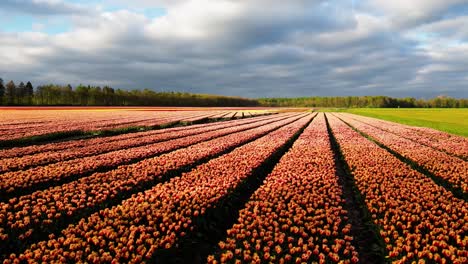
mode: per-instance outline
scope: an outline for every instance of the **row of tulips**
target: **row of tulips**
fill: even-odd
[[[396,263],[409,263],[416,261],[435,263],[468,263],[468,239],[466,235],[468,231],[468,204],[463,200],[455,198],[452,193],[437,185],[427,177],[414,170],[387,151],[362,136],[333,115],[327,115],[330,126],[356,182],[357,187],[363,196],[374,223],[380,228],[380,234],[385,242],[389,258]]]
[[[295,142],[291,149],[286,153],[265,180],[263,185],[255,192],[240,214],[236,224],[227,231],[228,237],[220,243],[216,255],[208,257],[208,263],[246,263],[250,262],[261,263],[309,263],[313,262],[324,263],[358,263],[358,254],[353,245],[353,238],[350,233],[350,225],[347,220],[347,211],[343,208],[344,202],[335,167],[334,156],[330,143],[324,115],[320,113]]]
[[[216,119],[221,118],[227,118],[227,116],[232,112],[223,112],[219,113],[212,117]]]
[[[339,117],[360,131],[370,136],[399,154],[421,166],[436,176],[441,178],[447,181],[455,187],[461,189],[464,193],[468,193],[468,179],[467,175],[468,169],[468,162],[432,148],[394,134],[364,123],[355,120],[346,116],[338,114]]]
[[[182,119],[181,121],[190,123],[192,122],[196,122],[200,120],[203,120],[211,118],[216,118],[214,117],[218,114],[216,113],[208,113],[206,114],[201,116],[187,117]]]
[[[69,118],[58,119],[52,118],[53,122],[45,123],[41,125],[36,125],[32,127],[28,126],[20,128],[18,127],[23,125],[19,125],[9,126],[6,130],[2,131],[2,135],[0,136],[0,140],[7,140],[53,133],[75,130],[81,130],[85,131],[92,130],[99,130],[103,128],[115,128],[121,126],[125,126],[134,122],[142,121],[155,120],[156,122],[161,119],[165,119],[171,117],[175,117],[174,113],[162,113],[158,116],[154,115],[150,117],[140,115],[132,116],[128,116],[120,118],[110,116],[104,119],[97,117],[93,114],[81,120]]]
[[[185,128],[179,127],[175,127],[173,128],[169,128],[162,130],[152,130],[140,132],[120,134],[115,136],[101,137],[90,138],[75,140],[66,141],[49,143],[45,144],[24,146],[18,147],[13,147],[5,149],[0,149],[0,158],[5,159],[19,157],[41,153],[46,152],[54,152],[71,149],[106,143],[113,141],[125,140],[142,136],[146,136],[158,134],[164,131],[177,131]]]
[[[450,134],[430,128],[409,126],[391,122],[373,118],[349,114],[342,114],[346,116],[390,132],[415,141],[425,145],[459,157],[466,160],[468,159],[468,139],[464,137]]]
[[[35,190],[46,188],[70,178],[77,178],[94,172],[98,170],[108,170],[116,167],[119,165],[131,163],[142,159],[147,158],[171,151],[220,136],[260,126],[272,122],[270,119],[263,121],[221,129],[200,134],[169,140],[163,142],[150,144],[143,146],[114,151],[94,156],[86,157],[55,163],[41,167],[36,167],[21,171],[10,172],[0,175],[0,191],[4,196],[26,193]]]
[[[52,121],[39,121],[35,122],[22,122],[5,125],[5,124],[0,125],[0,132],[2,133],[6,132],[10,133],[14,131],[12,130],[22,131],[26,129],[30,129],[30,130],[43,127],[52,124]]]
[[[14,125],[54,122],[62,120],[74,121],[79,120],[85,120],[89,121],[98,120],[117,120],[119,117],[124,119],[130,115],[139,117],[146,116],[142,113],[130,114],[129,112],[123,111],[97,111],[93,110],[85,111],[80,110],[52,111],[33,111],[4,111],[0,112],[0,118],[4,121],[0,126],[2,128]],[[89,114],[92,113],[92,116]]]
[[[248,110],[246,111],[241,111],[235,112],[233,111],[225,113],[221,113],[215,116],[215,118],[234,118],[253,117],[258,116],[271,114],[271,112],[265,111],[252,110]]]
[[[232,115],[232,117],[235,118],[251,117],[253,116],[264,115],[272,112],[263,111],[253,110],[255,111],[248,110],[246,111],[239,111]],[[230,113],[232,114],[232,112]]]
[[[201,133],[214,130],[256,122],[263,119],[244,119],[235,121],[215,123],[200,126],[172,129],[167,129],[135,133],[110,137],[90,139],[77,142],[64,142],[61,144],[48,144],[51,145],[60,145],[55,149],[21,157],[5,158],[0,161],[0,173],[4,173],[9,171],[22,170],[28,168],[67,160],[80,158],[128,148],[141,146],[154,143]],[[46,147],[40,146],[38,147],[43,149]],[[63,150],[64,145],[68,147]]]
[[[220,114],[225,115],[225,112],[215,111],[191,111],[189,112],[156,112],[148,116],[152,117],[141,116],[141,113],[135,116],[131,115],[121,117],[113,118],[100,119],[94,116],[94,113],[91,117],[69,120],[68,119],[62,120],[58,119],[32,123],[25,122],[12,125],[6,125],[0,126],[0,131],[2,131],[2,136],[0,140],[13,139],[20,137],[32,136],[37,135],[52,133],[47,131],[54,127],[54,132],[69,131],[67,130],[59,129],[70,125],[76,129],[73,130],[82,130],[86,131],[93,130],[102,130],[129,127],[132,126],[156,126],[162,124],[164,119],[176,119],[177,121],[188,122],[194,122],[209,118],[219,118]],[[266,112],[260,112],[255,115],[264,115]],[[234,112],[227,112],[232,114]]]
[[[0,190],[7,194],[23,193],[42,188],[48,187],[52,184],[59,182],[71,177],[79,177],[93,172],[97,170],[107,170],[122,164],[126,164],[146,158],[164,153],[179,148],[184,147],[216,137],[259,126],[273,121],[269,119],[249,124],[221,129],[207,133],[198,134],[186,137],[178,138],[162,142],[150,144],[143,146],[118,150],[94,156],[54,163],[43,167],[36,167],[21,171],[9,172],[1,175]],[[273,120],[284,118],[280,116]]]
[[[5,149],[0,150],[0,158],[4,159],[24,156],[27,155],[32,155],[44,152],[54,152],[61,151],[65,149],[74,149],[88,147],[94,145],[103,144],[115,141],[125,140],[140,137],[148,136],[163,133],[168,133],[189,129],[185,127],[176,127],[172,128],[157,130],[153,130],[135,133],[128,133],[114,136],[93,138],[60,142],[48,143],[50,144],[35,145]],[[190,126],[190,129],[194,128],[207,127],[217,125],[216,123],[209,123]],[[256,117],[255,119],[245,120],[247,122],[257,120],[262,120],[270,117]],[[174,120],[167,120],[170,122],[174,122]]]
[[[3,131],[0,136],[0,140],[12,140],[22,138],[42,135],[61,132],[61,133],[65,132],[81,130],[82,131],[93,131],[115,129],[136,126],[156,126],[166,124],[168,119],[176,121],[193,118],[195,120],[206,118],[208,114],[209,116],[214,114],[207,111],[193,112],[157,112],[152,114],[148,117],[149,114],[144,115],[140,114],[133,115],[137,111],[133,111],[123,118],[114,118],[102,120],[98,118],[90,117],[80,120],[75,117],[71,120],[65,118],[61,119],[57,119],[53,122],[47,123],[41,126],[32,128],[31,127],[27,127],[19,129],[14,126],[10,126],[8,130]]]
[[[132,165],[122,166],[115,170],[104,173],[96,173],[88,177],[82,178],[76,181],[13,199],[6,203],[0,203],[0,226],[4,231],[0,233],[0,241],[5,244],[16,245],[25,244],[35,233],[50,233],[54,228],[58,228],[71,219],[79,219],[84,213],[91,212],[105,206],[116,199],[121,199],[131,193],[145,188],[163,180],[172,172],[187,168],[245,143],[296,120],[301,117],[294,115],[286,119],[235,133],[209,140],[150,159],[144,160]]]
[[[251,114],[250,112],[243,111],[239,111],[241,112],[220,112],[213,114],[213,113],[208,116],[206,116],[206,118],[215,119],[223,118],[228,119],[237,119],[249,117],[261,116],[268,115],[268,113],[266,112],[256,112],[255,114]],[[191,119],[183,120],[184,121],[193,122],[199,120],[197,119],[189,118]],[[233,113],[236,113],[234,116]]]
[[[37,121],[33,123],[28,124],[27,117],[17,118],[24,121],[16,124],[6,125],[1,126],[2,131],[20,130],[33,127],[38,128],[42,127],[46,128],[52,124],[65,125],[63,124],[85,125],[93,130],[97,130],[103,128],[108,128],[124,126],[131,123],[144,122],[150,120],[166,118],[183,117],[188,118],[217,113],[212,111],[192,111],[188,112],[184,111],[167,111],[151,112],[129,111],[106,111],[102,112],[96,111],[55,111],[53,112],[43,111],[36,112],[42,115],[41,121]],[[27,115],[35,115],[31,111],[27,111]],[[85,121],[89,124],[84,124]]]
[[[43,120],[39,119],[35,118],[37,119],[26,120],[22,120],[8,121],[4,120],[0,126],[0,131],[8,130],[9,126],[25,126],[41,124],[48,123],[52,122],[49,120]]]
[[[42,128],[50,125],[57,122],[61,123],[60,119],[67,119],[65,120],[73,123],[78,120],[71,117],[73,116],[66,115],[59,113],[56,116],[51,113],[44,113],[43,117],[35,118],[33,122],[33,120],[29,120],[26,116],[18,117],[17,119],[22,121],[18,122],[9,123],[7,118],[1,118],[4,122],[0,127],[2,132],[15,130],[20,131],[30,128]],[[92,122],[98,122],[111,123],[116,121],[120,118],[122,120],[126,120],[125,116],[120,115],[116,116],[112,116],[106,115],[104,116],[96,114],[84,116],[81,114],[77,113],[77,116],[81,117],[83,121]],[[34,115],[34,111],[33,113],[28,113]],[[144,118],[140,116],[139,118]]]
[[[179,239],[195,228],[193,219],[201,217],[211,208],[215,208],[219,201],[227,197],[240,185],[250,177],[255,177],[251,174],[255,169],[261,167],[269,157],[273,155],[303,127],[310,121],[312,115],[307,115],[292,123],[268,134],[229,153],[201,165],[179,177],[173,178],[169,182],[158,184],[148,191],[135,195],[116,206],[102,210],[80,221],[75,225],[71,225],[62,231],[63,236],[34,244],[21,254],[12,254],[4,263],[12,262],[16,260],[27,261],[47,261],[75,262],[84,261],[92,263],[109,262],[139,263],[152,258],[156,250],[175,247]]]
[[[185,113],[181,112],[177,113],[177,112],[174,113],[167,118],[171,119],[174,119],[175,116],[176,118],[177,116],[176,121],[187,122],[195,122],[201,120],[202,120],[213,117],[217,112],[203,111],[204,112]],[[117,128],[121,127],[138,126],[151,126],[155,125],[154,118],[150,118],[150,119],[138,121],[135,121],[124,124],[118,124]],[[109,129],[116,128],[114,124],[109,126],[100,128],[100,130],[105,129]]]
[[[234,116],[234,118],[241,118],[246,116],[247,115],[248,115],[246,112],[241,111],[237,112]]]
[[[432,141],[438,142],[437,147],[443,147],[443,144],[449,144],[448,150],[453,147],[457,144],[463,146],[463,150],[457,147],[457,151],[461,151],[458,153],[454,153],[466,159],[468,158],[468,154],[466,149],[467,145],[467,138],[456,135],[451,134],[438,130],[426,127],[413,127],[413,130],[419,133],[424,136],[429,137]]]
[[[95,110],[91,109],[89,110],[78,109],[74,110],[48,111],[20,110],[10,110],[0,112],[0,118],[3,122],[0,126],[1,131],[10,130],[16,128],[23,128],[31,126],[53,124],[53,123],[62,124],[68,123],[73,124],[80,124],[88,121],[90,126],[110,125],[114,124],[117,125],[126,122],[130,122],[152,118],[158,118],[178,116],[200,115],[201,114],[215,113],[217,111],[204,111],[202,110],[192,111],[136,111],[131,109],[127,110],[123,109],[107,110],[109,109]]]
[[[45,152],[53,152],[60,151],[66,149],[70,149],[90,146],[91,145],[106,143],[113,141],[124,140],[141,136],[146,136],[158,134],[164,131],[178,131],[186,128],[182,127],[176,127],[163,130],[151,130],[142,132],[134,133],[129,133],[106,137],[100,137],[87,139],[75,140],[59,142],[55,142],[46,144],[25,146],[23,147],[14,147],[0,150],[0,158],[4,159],[8,158],[12,158],[35,154]],[[193,127],[198,127],[198,125]]]

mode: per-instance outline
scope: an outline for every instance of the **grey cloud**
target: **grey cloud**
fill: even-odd
[[[468,69],[463,56],[455,55],[466,51],[462,49],[449,50],[436,47],[421,49],[417,40],[406,38],[404,32],[390,26],[386,17],[358,10],[352,13],[345,1],[316,2],[292,1],[286,6],[268,6],[264,0],[259,0],[243,5],[240,12],[228,18],[201,17],[204,33],[201,37],[188,37],[177,33],[178,28],[170,24],[171,35],[157,35],[163,26],[158,19],[151,21],[139,15],[128,12],[116,12],[75,21],[77,30],[56,36],[29,37],[24,34],[14,34],[0,33],[0,49],[9,52],[0,56],[4,62],[0,66],[4,79],[31,80],[34,85],[51,82],[78,84],[110,84],[117,88],[147,88],[256,97],[272,96],[353,95],[378,95],[427,97],[441,94],[464,96],[463,83],[467,81],[463,72]],[[47,52],[33,52],[32,48],[45,48]],[[454,22],[451,26],[456,32],[461,25]],[[440,31],[445,32],[447,27],[440,26]],[[26,57],[28,63],[18,63]],[[434,58],[433,53],[443,55]],[[438,68],[433,65],[443,65]]]
[[[446,0],[442,1],[438,0],[414,0],[410,1],[404,0],[391,0],[393,1],[382,0],[368,1],[359,1],[358,6],[368,12],[375,13],[379,15],[387,17],[394,27],[403,30],[412,28],[442,20],[463,14],[465,14],[468,10],[467,0]]]
[[[432,23],[426,24],[417,28],[417,30],[423,32],[434,35],[438,38],[448,38],[457,41],[468,41],[468,27],[465,26],[468,25],[468,15],[458,16],[453,18],[449,18],[439,21]]]

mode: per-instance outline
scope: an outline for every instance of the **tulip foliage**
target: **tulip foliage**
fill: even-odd
[[[468,205],[466,201],[454,197],[452,193],[435,183],[429,178],[414,170],[387,151],[362,136],[340,120],[332,115],[327,115],[332,131],[349,166],[356,181],[356,185],[365,198],[365,202],[374,222],[380,229],[380,234],[385,241],[389,259],[398,263],[408,263],[421,260],[438,263],[468,263],[468,257],[468,221]]]
[[[435,175],[447,181],[455,187],[461,189],[464,193],[468,193],[468,178],[467,174],[468,170],[468,162],[432,148],[383,130],[342,115],[337,115],[340,117],[346,122],[390,148],[404,157],[413,161]]]
[[[149,190],[138,194],[124,201],[120,205],[104,209],[84,219],[62,231],[63,236],[34,244],[24,252],[17,256],[13,254],[10,258],[18,260],[75,262],[84,261],[96,263],[118,261],[116,262],[138,263],[146,259],[151,259],[156,250],[175,247],[179,238],[183,237],[194,228],[194,218],[203,217],[206,211],[214,207],[231,194],[244,182],[250,177],[256,177],[251,174],[280,149],[303,127],[308,123],[311,118],[309,114],[290,124],[282,127],[256,140],[242,146],[229,153],[209,161],[178,177],[172,179],[168,182],[158,184]]]
[[[350,232],[351,227],[348,221],[347,211],[343,208],[344,202],[335,167],[334,156],[330,143],[324,115],[320,114],[296,141],[292,147],[281,159],[272,172],[268,175],[263,184],[254,194],[241,212],[237,223],[227,231],[228,236],[226,240],[218,243],[218,254],[207,257],[209,263],[261,262],[288,263],[310,263],[314,261],[320,263],[356,263],[360,259],[353,245],[353,238]]]

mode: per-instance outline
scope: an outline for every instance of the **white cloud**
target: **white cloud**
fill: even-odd
[[[173,6],[167,10],[167,15],[156,19],[147,27],[146,31],[151,37],[158,38],[171,38],[194,39],[202,39],[218,33],[223,28],[223,24],[240,15],[242,4],[232,1],[222,1],[199,0],[197,1],[187,1]]]
[[[385,33],[389,30],[388,26],[388,22],[386,19],[363,13],[356,13],[354,16],[354,26],[334,31],[328,31],[315,35],[307,35],[307,33],[302,36],[295,36],[301,39],[298,41],[303,41],[305,37],[307,43],[313,45],[318,45],[330,48],[340,47],[352,45],[352,44],[369,38],[376,34],[380,34]]]
[[[455,0],[441,3],[437,1],[391,2],[377,0],[369,10],[369,4],[357,5],[351,10],[351,2],[342,0],[322,1],[293,0],[288,2],[260,0],[254,1],[216,0],[180,1],[137,1],[140,7],[164,7],[166,15],[152,19],[140,13],[121,8],[117,11],[105,12],[94,6],[76,6],[63,1],[41,1],[42,6],[77,7],[96,11],[84,16],[73,11],[69,21],[72,25],[69,31],[53,35],[39,32],[10,33],[0,32],[0,70],[3,79],[30,80],[35,84],[52,82],[78,84],[110,84],[118,88],[140,88],[169,89],[196,92],[251,96],[386,94],[396,96],[424,96],[437,94],[441,88],[449,89],[455,97],[463,94],[461,83],[466,76],[460,72],[468,70],[466,63],[468,51],[466,41],[466,16],[442,18],[444,12],[460,2]],[[103,6],[120,3],[123,7],[134,2],[125,0],[103,1]],[[437,35],[441,38],[421,37],[427,32]],[[42,25],[36,25],[33,30],[42,31]],[[32,0],[27,3],[39,3]]]
[[[427,24],[417,28],[415,31],[419,32],[423,32],[430,33],[436,36],[436,37],[450,39],[454,41],[468,41],[468,16],[466,15],[464,16],[460,16],[446,19]]]
[[[441,19],[444,12],[453,7],[462,4],[467,4],[467,0],[443,0],[445,1],[437,0],[394,0],[390,1],[386,0],[375,0],[369,1],[369,5],[384,13],[382,14],[391,19],[392,23],[398,27],[410,27],[440,19]]]

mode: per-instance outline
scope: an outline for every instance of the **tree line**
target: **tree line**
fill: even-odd
[[[34,90],[31,82],[27,82],[26,86],[22,81],[17,87],[12,80],[4,85],[3,79],[0,78],[0,104],[7,105],[19,105],[23,104],[28,105],[32,104],[32,100],[34,95]]]
[[[177,92],[156,92],[148,89],[140,90],[129,90],[115,89],[109,86],[104,87],[87,85],[79,85],[74,88],[70,85],[58,85],[54,84],[40,85],[34,89],[31,82],[16,84],[12,81],[5,83],[0,77],[0,105],[21,106],[28,106],[32,105],[45,106],[202,106],[258,106],[259,104],[256,100],[238,97],[233,97],[202,94],[196,94]]]
[[[394,98],[386,96],[348,96],[344,97],[310,97],[288,98],[265,98],[257,99],[261,106],[284,107],[328,107],[351,108],[362,108],[366,107],[379,108],[448,108],[468,108],[468,99],[458,99],[445,96],[440,96],[430,99],[416,99],[411,97],[401,98]]]
[[[184,93],[178,92],[156,92],[148,89],[140,90],[131,90],[115,89],[109,86],[99,87],[101,86],[79,85],[74,88],[70,85],[60,85],[52,84],[36,86],[35,90],[30,81],[25,84],[21,82],[17,85],[12,81],[5,83],[0,77],[0,105],[11,105],[26,106],[30,105],[49,106],[257,106],[280,107],[328,107],[351,108],[365,107],[386,108],[394,108],[398,107],[407,108],[468,108],[468,99],[459,99],[443,96],[430,99],[416,99],[411,97],[401,98],[394,98],[386,96],[357,96],[335,97],[309,97],[287,98],[267,98],[253,99],[213,95]]]

